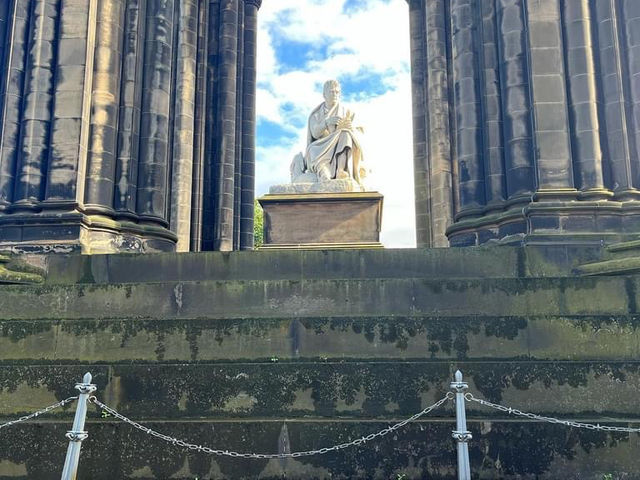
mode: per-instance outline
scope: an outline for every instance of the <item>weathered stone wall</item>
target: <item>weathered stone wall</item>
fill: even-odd
[[[372,433],[409,416],[442,397],[456,368],[462,369],[475,395],[525,410],[622,426],[638,423],[637,398],[640,392],[638,299],[640,286],[634,276],[575,277],[571,272],[582,263],[602,260],[602,251],[596,249],[508,248],[472,249],[230,253],[136,256],[55,256],[38,258],[46,280],[42,286],[0,286],[0,412],[6,420],[71,395],[74,382],[86,371],[94,373],[99,398],[129,416],[163,432],[213,447],[243,451],[276,452],[287,443],[292,452],[337,444]],[[453,413],[451,406],[367,446],[323,456],[287,461],[219,459],[183,452],[90,409],[87,428],[92,436],[83,445],[80,478],[382,478],[455,478],[455,447],[451,436]],[[469,408],[472,470],[477,478],[560,478],[601,479],[606,472],[638,479],[637,436],[586,431],[501,416],[472,404]],[[11,434],[0,436],[0,478],[58,478],[72,415],[70,407],[30,424],[12,427]]]

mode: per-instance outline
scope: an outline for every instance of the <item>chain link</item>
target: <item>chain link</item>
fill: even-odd
[[[640,433],[640,428],[620,427],[605,426],[597,424],[591,424],[554,418],[521,411],[510,407],[507,407],[477,398],[470,393],[466,393],[464,399],[475,402],[490,408],[512,415],[555,424],[559,424],[571,427],[611,432]]]
[[[37,417],[41,415],[49,412],[57,408],[61,407],[78,399],[78,396],[73,396],[56,403],[49,406],[41,410],[34,412],[30,414],[8,422],[0,425],[0,429],[14,425],[31,419]]]
[[[452,400],[455,396],[450,391],[442,399],[410,417],[402,421],[373,434],[368,435],[349,442],[319,449],[299,452],[274,454],[239,453],[234,451],[215,449],[199,445],[189,443],[179,439],[160,433],[142,425],[128,418],[101,402],[94,396],[89,397],[89,401],[93,403],[114,417],[147,434],[165,441],[175,446],[212,455],[227,456],[236,458],[255,459],[277,459],[294,458],[328,453],[363,444],[386,435],[399,429],[438,408],[448,401]]]

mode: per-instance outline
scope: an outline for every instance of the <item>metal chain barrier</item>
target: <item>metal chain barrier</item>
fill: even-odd
[[[442,399],[410,417],[402,421],[373,434],[368,435],[349,442],[319,449],[299,452],[276,454],[240,453],[234,451],[214,449],[200,445],[192,444],[182,440],[160,433],[142,425],[128,418],[101,402],[94,396],[90,397],[89,401],[93,403],[114,417],[124,422],[145,433],[158,438],[179,447],[212,455],[226,456],[238,458],[257,459],[277,459],[294,458],[328,453],[363,444],[386,435],[401,428],[438,408],[448,401],[452,400],[454,396],[452,392],[448,392]]]
[[[521,411],[517,409],[496,404],[476,397],[470,393],[465,393],[466,400],[475,402],[484,406],[512,415],[555,424],[559,424],[571,427],[610,432],[640,433],[640,428],[620,427],[605,426],[597,424],[592,424],[554,418]]]
[[[14,425],[31,419],[37,417],[41,415],[49,412],[57,408],[61,407],[78,399],[78,396],[73,396],[56,403],[49,406],[41,410],[34,412],[30,414],[8,422],[0,425],[0,429]]]

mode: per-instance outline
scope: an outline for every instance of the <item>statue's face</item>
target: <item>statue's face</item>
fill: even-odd
[[[325,87],[324,92],[324,97],[327,103],[332,104],[332,105],[338,102],[340,98],[341,89],[339,84],[330,84]]]

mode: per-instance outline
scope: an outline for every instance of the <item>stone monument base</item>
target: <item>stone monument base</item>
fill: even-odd
[[[268,194],[258,199],[264,211],[264,243],[261,249],[317,249],[340,248],[382,248],[380,241],[380,233],[382,216],[383,196],[377,192],[349,192],[345,193]]]
[[[22,254],[67,253],[99,254],[120,253],[155,253],[175,251],[177,237],[168,228],[122,220],[115,220],[105,215],[89,215],[77,209],[63,212],[30,212],[26,213],[16,212],[0,216],[0,253]]]

